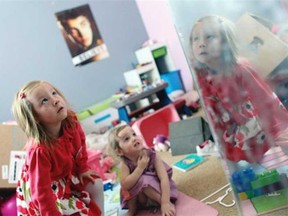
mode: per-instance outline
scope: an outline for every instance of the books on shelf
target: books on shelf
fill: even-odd
[[[180,170],[184,172],[185,172],[197,166],[203,162],[205,161],[205,157],[197,155],[198,154],[192,154],[188,155],[184,158],[172,164],[173,168],[179,169]]]

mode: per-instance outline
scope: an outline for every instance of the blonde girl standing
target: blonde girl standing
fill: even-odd
[[[216,134],[216,138],[220,146],[222,155],[231,161],[236,162],[243,160],[250,162],[259,161],[267,150],[276,144],[283,146],[288,146],[287,139],[282,137],[287,137],[288,116],[286,110],[269,87],[258,75],[246,59],[240,58],[237,53],[237,44],[235,34],[234,24],[230,21],[223,17],[217,16],[207,16],[197,20],[192,29],[190,37],[191,61],[196,73],[198,85],[211,123]]]

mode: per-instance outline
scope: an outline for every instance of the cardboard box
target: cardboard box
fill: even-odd
[[[172,156],[179,155],[183,154],[196,153],[196,146],[201,144],[206,140],[208,140],[211,136],[212,135],[208,123],[201,117],[194,117],[177,122],[173,122],[169,124],[169,136],[171,151]]]
[[[17,126],[15,125],[6,125],[0,124],[0,177],[0,189],[3,188],[11,188],[16,187],[16,184],[12,184],[8,183],[10,158],[11,151],[16,151],[23,150],[27,140],[27,138],[23,131]]]
[[[264,78],[272,72],[288,55],[288,46],[282,41],[265,26],[259,22],[249,14],[243,14],[236,23],[237,39],[239,39],[239,52],[240,56],[246,57],[259,74]]]

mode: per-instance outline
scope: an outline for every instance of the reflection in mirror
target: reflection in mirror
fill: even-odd
[[[280,208],[288,207],[288,113],[286,108],[288,104],[288,52],[287,37],[288,33],[286,25],[280,25],[287,18],[288,10],[288,1],[275,0],[264,1],[225,1],[221,0],[207,1],[184,1],[178,2],[171,0],[169,2],[177,30],[186,56],[190,61],[192,75],[201,98],[203,107],[208,120],[223,161],[228,167],[228,178],[233,187],[235,197],[239,203],[241,213],[246,212],[242,201],[247,200],[253,203],[255,213],[259,214],[275,211]],[[264,165],[268,154],[275,161],[273,166]],[[266,196],[273,192],[277,192],[277,196]],[[277,189],[273,184],[278,181]],[[279,160],[279,154],[285,159]],[[262,176],[266,178],[264,183]]]

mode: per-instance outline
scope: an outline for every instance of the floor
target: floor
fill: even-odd
[[[175,169],[173,169],[173,179],[176,183],[178,190],[194,198],[204,202],[210,202],[213,208],[217,209],[219,216],[235,216],[239,215],[250,216],[256,216],[257,213],[248,211],[247,208],[238,208],[238,202],[234,205],[232,205],[235,198],[233,192],[229,189],[230,185],[227,176],[230,176],[227,168],[221,159],[216,157],[208,156],[203,164],[200,165],[187,172],[183,172]],[[106,202],[105,204],[106,212],[105,216],[120,216],[125,215],[125,211],[120,210],[119,199],[119,185],[117,185],[113,191],[105,192],[105,198]],[[170,165],[184,157],[186,155],[173,156],[168,152],[159,152],[159,154],[164,161]],[[288,159],[281,162],[281,159],[277,158],[275,160],[274,167],[282,167],[288,174]],[[268,212],[262,215],[277,216],[288,216],[288,208],[272,212]],[[269,161],[260,165],[267,169],[273,168],[271,165],[271,161]],[[198,116],[205,116],[202,110],[195,115]]]

